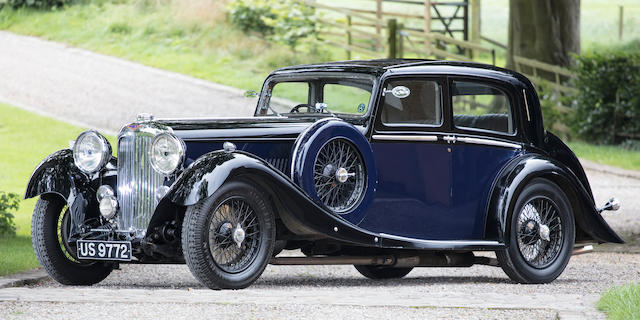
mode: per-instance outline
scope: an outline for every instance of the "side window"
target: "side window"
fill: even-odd
[[[514,132],[512,107],[508,97],[504,92],[492,86],[475,82],[459,81],[454,81],[452,91],[452,104],[454,119],[454,125],[459,128],[476,129],[484,130],[508,134],[513,134]]]
[[[391,80],[385,84],[381,118],[382,123],[389,125],[398,124],[412,124],[438,126],[442,124],[442,87],[439,83],[435,81],[415,79],[406,79],[402,80]]]
[[[279,82],[272,88],[271,95],[272,95],[269,101],[270,108],[280,113],[287,113],[294,107],[300,104],[308,104],[309,83],[305,82]]]

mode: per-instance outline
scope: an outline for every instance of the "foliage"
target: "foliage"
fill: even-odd
[[[556,92],[548,85],[546,81],[542,81],[536,88],[538,93],[543,117],[544,128],[562,136],[566,136],[568,133],[564,125],[567,120],[567,115],[560,111],[561,105],[566,104],[565,98]]]
[[[640,284],[634,283],[636,284],[629,284],[612,288],[603,294],[596,307],[607,314],[608,318],[613,320],[632,319],[640,319]]]
[[[4,4],[5,5],[10,6],[14,8],[25,7],[41,8],[45,8],[60,7],[73,2],[73,0],[0,0],[0,10]]]
[[[255,32],[268,37],[277,42],[287,45],[295,50],[296,47],[302,39],[313,37],[317,36],[316,23],[316,14],[314,8],[296,1],[284,0],[261,0],[257,1],[243,0],[234,0],[229,7],[229,15],[232,23],[245,32]]]
[[[10,211],[18,210],[20,203],[20,199],[17,194],[11,193],[7,193],[0,191],[0,236],[9,235],[15,235],[16,229],[14,221],[14,215]]]
[[[575,97],[576,111],[574,115],[574,129],[583,139],[596,143],[618,143],[624,137],[636,137],[640,136],[640,84],[640,53],[612,52],[596,53],[578,57],[575,75],[574,85],[579,91]]]

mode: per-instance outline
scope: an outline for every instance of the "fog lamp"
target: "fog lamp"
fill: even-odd
[[[116,215],[118,203],[115,197],[111,195],[107,195],[102,198],[99,203],[99,210],[102,216],[106,219],[111,219]]]

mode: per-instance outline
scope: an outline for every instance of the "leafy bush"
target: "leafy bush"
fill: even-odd
[[[244,0],[234,0],[229,7],[229,15],[232,23],[245,32],[256,32],[268,37],[274,41],[288,45],[294,50],[301,40],[310,37],[315,37],[317,34],[315,9],[298,2],[287,0],[260,0],[256,1]]]
[[[576,110],[574,117],[574,129],[584,139],[591,142],[613,144],[630,137],[640,137],[640,84],[640,53],[610,52],[601,54],[597,53],[578,57],[575,72],[576,76],[574,85],[579,91],[575,98]]]
[[[0,192],[0,235],[15,235],[16,228],[13,220],[15,216],[8,211],[12,210],[16,210],[19,208],[20,200],[17,194],[10,193]]]
[[[56,7],[60,7],[66,4],[70,4],[73,0],[0,0],[0,10],[4,4],[5,5],[10,6],[16,8],[23,7],[46,8]]]

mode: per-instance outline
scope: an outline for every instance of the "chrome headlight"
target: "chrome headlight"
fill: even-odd
[[[104,137],[94,130],[89,130],[80,134],[76,140],[73,147],[73,156],[75,164],[80,170],[86,173],[93,173],[98,171],[103,168],[106,163],[111,159],[112,151],[110,144]]]
[[[185,149],[183,142],[173,134],[167,133],[162,133],[155,137],[152,143],[150,151],[150,161],[153,168],[161,174],[168,175],[174,172],[181,163],[184,157]]]

